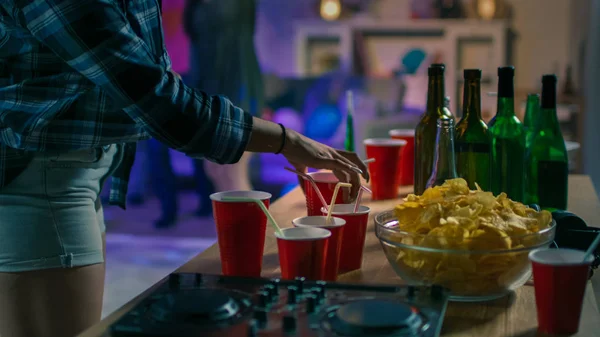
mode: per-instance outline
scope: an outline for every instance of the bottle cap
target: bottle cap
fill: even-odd
[[[443,75],[445,70],[445,65],[443,64],[432,64],[428,69],[428,75],[430,76]]]
[[[547,75],[543,75],[542,80],[543,85],[545,83],[552,84],[557,82],[557,76],[554,74],[545,74]]]
[[[514,77],[514,74],[515,70],[514,66],[506,66],[504,67],[499,67],[498,70],[498,76],[503,77]]]
[[[464,69],[463,74],[464,72],[464,79],[470,80],[477,79],[481,79],[482,73],[481,69]]]

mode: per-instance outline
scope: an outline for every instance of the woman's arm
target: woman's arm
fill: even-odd
[[[187,87],[177,75],[158,63],[152,49],[135,34],[126,18],[112,0],[29,0],[14,2],[14,19],[31,32],[33,36],[73,68],[103,90],[111,97],[114,104],[147,130],[151,135],[172,148],[194,157],[204,157],[222,164],[237,162],[246,148],[253,126],[252,116],[236,107],[226,97],[214,96]],[[147,9],[156,13],[147,15],[159,15],[158,7]]]

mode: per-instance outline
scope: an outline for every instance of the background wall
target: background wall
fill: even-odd
[[[563,78],[567,64],[575,64],[578,59],[576,38],[586,34],[585,21],[581,16],[585,13],[585,4],[589,0],[505,0],[514,8],[513,26],[518,35],[515,47],[516,86],[522,89],[538,89],[541,74],[555,72]],[[273,72],[283,75],[293,75],[295,64],[295,54],[293,36],[293,20],[317,17],[313,5],[308,1],[261,0],[261,18],[256,41],[265,72]],[[411,0],[379,0],[380,13],[393,13],[396,19],[400,13],[390,12],[392,8],[406,8],[403,4]],[[464,0],[466,4],[471,0]]]
[[[598,126],[600,126],[600,113],[599,109],[600,105],[600,73],[600,0],[592,0],[588,16],[590,21],[589,32],[589,41],[587,51],[587,58],[585,78],[585,86],[586,90],[585,95],[587,99],[585,105],[587,108],[584,135],[584,144],[583,148],[584,168],[585,173],[590,175],[595,185],[596,191],[600,194],[600,157],[598,154],[598,147],[600,144],[600,132],[598,132]]]

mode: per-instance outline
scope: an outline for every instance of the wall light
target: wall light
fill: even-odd
[[[320,9],[320,14],[323,19],[328,21],[332,21],[336,20],[340,17],[341,11],[341,7],[340,0],[321,0]]]
[[[494,0],[478,0],[477,3],[477,13],[479,17],[485,20],[490,20],[494,18],[496,11],[496,1]]]

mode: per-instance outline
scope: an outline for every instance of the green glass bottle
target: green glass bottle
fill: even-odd
[[[515,201],[524,202],[524,178],[525,174],[524,159],[526,146],[525,141],[525,132],[522,124],[516,116],[514,109],[514,66],[497,68],[499,77],[498,86],[497,111],[494,125],[489,128],[492,138],[492,164],[491,189],[495,196],[505,191],[509,198]]]
[[[565,144],[557,117],[556,104],[556,93],[557,77],[553,75],[543,75],[542,83],[541,110],[530,145],[526,152],[525,163],[527,172],[526,181],[526,203],[537,204],[542,208],[550,210],[563,210],[567,209],[568,185],[568,157]]]
[[[486,124],[482,119],[481,112],[481,69],[464,69],[464,78],[463,115],[456,127],[455,147],[458,175],[466,180],[471,189],[476,189],[476,182],[484,191],[490,191],[491,165],[491,148],[492,140],[491,135]]]
[[[430,176],[434,161],[437,126],[437,120],[440,118],[447,118],[454,119],[449,109],[444,106],[445,92],[444,74],[445,66],[442,64],[432,64],[428,70],[428,84],[427,103],[426,110],[416,128],[415,133],[414,193],[418,195],[422,194],[426,187],[427,181]]]
[[[431,174],[426,184],[426,188],[442,185],[446,180],[458,178],[455,162],[454,137],[454,120],[449,118],[442,118],[437,120],[437,128],[434,158]]]
[[[526,148],[529,148],[531,143],[532,138],[535,132],[536,125],[540,118],[539,116],[540,110],[540,98],[538,94],[529,94],[527,98],[526,107],[524,118],[524,127],[526,134]]]
[[[354,109],[354,100],[352,91],[348,90],[346,93],[347,103],[347,108],[346,131],[346,135],[344,145],[345,150],[351,152],[355,152],[354,129],[353,119]]]

